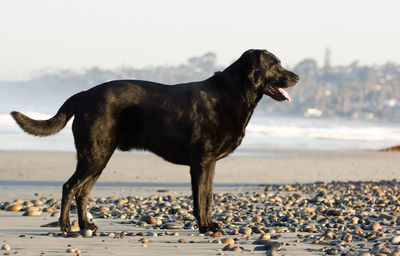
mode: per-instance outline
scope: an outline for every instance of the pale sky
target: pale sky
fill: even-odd
[[[190,57],[201,55],[209,51],[215,52],[218,56],[217,63],[226,66],[239,57],[244,50],[251,48],[260,48],[269,50],[281,59],[282,63],[291,66],[306,58],[315,58],[322,65],[325,49],[329,47],[332,53],[332,65],[346,65],[357,59],[360,64],[382,64],[390,61],[400,64],[400,1],[396,0],[365,1],[353,0],[299,0],[287,1],[275,0],[271,1],[205,0],[198,1],[170,0],[157,1],[145,0],[140,1],[126,0],[17,0],[13,1],[2,1],[0,9],[0,80],[11,79],[28,79],[39,71],[51,69],[72,69],[77,71],[95,66],[103,68],[117,68],[123,66],[141,67],[163,65],[175,65],[183,63]]]

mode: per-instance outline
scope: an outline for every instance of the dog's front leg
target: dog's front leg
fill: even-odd
[[[212,211],[213,189],[213,181],[215,169],[215,161],[206,161],[196,164],[192,164],[190,168],[191,180],[192,187],[193,199],[194,208],[193,213],[197,220],[200,232],[203,233],[209,231],[215,231],[219,230],[219,225],[213,222],[212,221]]]

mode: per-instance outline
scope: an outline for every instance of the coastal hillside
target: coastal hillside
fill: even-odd
[[[293,100],[290,104],[282,104],[265,97],[257,109],[258,113],[265,113],[278,115],[330,118],[345,118],[350,119],[400,121],[400,65],[394,63],[372,66],[362,66],[356,61],[346,66],[332,66],[328,58],[323,66],[319,66],[315,59],[306,59],[292,67],[287,67],[300,75],[301,79],[297,86],[288,90]],[[111,70],[94,67],[81,71],[69,70],[45,71],[25,81],[0,81],[0,113],[7,113],[15,109],[48,113],[54,113],[65,99],[77,92],[107,81],[117,79],[132,79],[149,80],[169,84],[173,84],[201,80],[211,76],[214,72],[226,68],[217,65],[217,55],[213,53],[207,53],[203,55],[190,58],[186,63],[176,66],[158,66],[139,69],[127,66]]]

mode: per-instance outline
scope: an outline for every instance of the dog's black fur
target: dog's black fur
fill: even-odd
[[[293,87],[299,79],[297,75],[281,67],[279,59],[266,50],[248,50],[236,61],[222,72],[218,72],[204,81],[169,86],[152,82],[135,80],[118,80],[102,84],[72,96],[63,104],[55,116],[48,120],[34,120],[18,112],[11,112],[12,116],[25,132],[38,136],[47,136],[59,132],[71,117],[75,116],[72,126],[77,154],[77,165],[75,173],[63,186],[61,215],[59,221],[62,231],[67,232],[70,225],[69,214],[71,201],[75,198],[78,210],[79,225],[81,229],[98,229],[93,223],[89,223],[86,212],[88,197],[93,186],[101,174],[111,156],[116,148],[125,151],[132,149],[148,150],[173,163],[190,166],[190,171],[194,205],[194,215],[197,219],[200,232],[219,230],[219,225],[212,221],[213,180],[216,161],[228,155],[238,147],[244,137],[246,126],[257,104],[264,94],[278,101],[289,99],[279,88]]]

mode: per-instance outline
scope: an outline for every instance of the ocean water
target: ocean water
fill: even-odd
[[[317,150],[321,149],[330,150],[376,150],[400,144],[400,123],[394,123],[375,121],[363,121],[343,120],[304,118],[271,118],[264,116],[256,116],[249,124],[246,130],[247,137],[243,147],[271,149],[312,149]]]
[[[373,121],[368,122],[364,121],[338,120],[303,118],[293,118],[271,117],[263,115],[256,115],[251,120],[246,130],[246,135],[241,145],[235,153],[239,155],[256,155],[263,150],[283,150],[316,149],[339,150],[375,150],[400,144],[400,123],[392,123]],[[0,115],[0,150],[9,150],[20,151],[24,150],[35,151],[74,151],[73,137],[71,130],[71,119],[66,128],[59,133],[53,136],[40,138],[26,134],[19,128],[9,114],[4,113]],[[23,112],[32,118],[41,119],[48,119],[51,115],[41,113]]]

